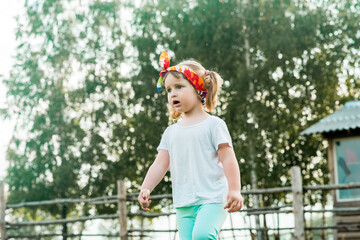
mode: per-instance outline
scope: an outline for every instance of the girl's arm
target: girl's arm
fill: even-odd
[[[224,171],[228,182],[229,188],[229,192],[227,198],[227,205],[223,208],[229,208],[228,212],[233,212],[238,211],[242,208],[243,204],[243,199],[241,193],[240,172],[238,163],[234,152],[232,148],[226,143],[224,144],[220,144],[218,149],[218,153],[219,159],[223,166]]]
[[[168,151],[160,149],[156,158],[154,162],[150,167],[146,175],[142,185],[138,200],[143,210],[149,211],[150,209],[147,207],[150,205],[151,201],[149,199],[151,191],[155,188],[162,179],[166,173],[169,168],[170,163],[170,159]]]

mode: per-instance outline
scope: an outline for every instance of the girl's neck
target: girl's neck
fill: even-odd
[[[210,116],[209,115],[209,114],[205,112],[203,108],[202,107],[200,111],[194,111],[190,113],[184,113],[181,121],[180,125],[192,125],[201,122]]]

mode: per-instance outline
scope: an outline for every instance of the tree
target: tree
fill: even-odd
[[[25,2],[26,16],[19,18],[17,62],[7,80],[9,109],[5,115],[17,119],[17,130],[8,152],[9,168],[7,177],[11,193],[8,202],[14,202],[83,196],[87,197],[116,194],[116,179],[124,179],[130,184],[130,192],[137,192],[148,168],[154,159],[161,134],[169,123],[165,93],[156,93],[156,81],[158,74],[158,57],[162,49],[168,50],[173,64],[185,58],[193,57],[209,69],[217,70],[225,80],[215,113],[227,121],[241,169],[243,188],[251,188],[251,169],[255,168],[257,175],[256,185],[260,188],[289,185],[288,169],[294,165],[300,165],[304,176],[304,184],[327,183],[328,177],[325,148],[319,136],[299,136],[302,130],[333,111],[335,106],[359,97],[360,78],[354,69],[359,66],[359,4],[355,1],[324,1],[315,4],[305,0],[237,1],[184,0],[178,1],[93,1],[89,3],[47,0],[33,3]],[[171,190],[170,175],[155,190],[154,194]],[[285,201],[282,195],[264,197],[263,204]],[[70,205],[70,209],[48,209],[54,216],[76,210]],[[115,212],[114,205],[97,207],[97,211],[102,213]]]
[[[220,99],[221,104],[215,112],[226,120],[233,139],[234,146],[239,162],[242,174],[242,183],[244,188],[264,188],[290,185],[289,169],[294,165],[299,165],[302,170],[304,184],[326,184],[329,180],[326,148],[319,136],[300,136],[301,131],[333,111],[336,105],[345,101],[355,99],[359,96],[359,76],[354,73],[354,67],[359,65],[359,39],[357,23],[359,19],[359,4],[355,1],[351,2],[345,1],[341,2],[324,1],[316,4],[309,1],[241,1],[219,1],[193,0],[173,1],[161,0],[157,1],[143,1],[135,12],[135,24],[137,30],[133,39],[133,46],[137,49],[139,62],[148,64],[138,68],[146,76],[157,63],[157,57],[163,49],[168,50],[172,56],[172,64],[189,57],[194,58],[208,68],[215,68],[223,77],[225,82]],[[286,201],[285,194],[262,196],[262,205],[276,204]],[[326,194],[309,195],[308,200],[311,204],[317,201],[324,203]],[[246,200],[248,205],[257,207],[257,199]],[[345,87],[343,92],[338,90]]]
[[[337,4],[339,14],[332,15],[332,1],[320,3],[316,5],[307,1],[201,1],[180,1],[174,2],[162,0],[154,2],[145,0],[135,11],[137,29],[133,43],[138,52],[139,62],[149,64],[140,66],[140,73],[150,72],[157,64],[157,57],[162,49],[167,49],[173,55],[172,64],[184,58],[193,57],[208,68],[216,67],[225,80],[217,113],[226,120],[234,141],[234,146],[242,171],[242,181],[245,188],[250,187],[251,171],[250,150],[254,147],[254,153],[259,187],[272,187],[289,184],[289,176],[288,169],[295,164],[301,166],[305,184],[328,182],[328,175],[325,148],[318,136],[300,136],[300,132],[314,122],[329,114],[334,108],[335,104],[357,96],[351,89],[344,95],[339,94],[340,76],[347,58],[354,64],[358,62],[358,57],[341,51],[344,47],[356,50],[359,46],[351,43],[358,43],[354,30],[358,17],[356,13],[358,6],[357,2]],[[249,59],[250,65],[246,66],[246,39],[248,43]],[[352,86],[358,88],[358,80],[352,75],[348,75],[352,80]],[[344,25],[344,21],[349,22],[348,26]],[[346,30],[338,31],[345,26]]]
[[[9,162],[7,181],[10,187],[9,203],[60,198],[87,197],[115,194],[115,180],[134,174],[126,171],[126,161],[118,158],[121,152],[115,152],[120,144],[112,141],[113,129],[126,123],[127,99],[130,93],[125,78],[121,75],[124,45],[121,14],[124,10],[121,3],[93,1],[85,5],[80,1],[59,1],[47,0],[40,2],[25,2],[26,16],[18,18],[19,26],[16,34],[19,42],[15,64],[9,78],[5,80],[8,90],[8,108],[6,116],[17,120],[15,134],[9,147],[7,158]],[[44,208],[53,215],[65,218],[68,213],[77,210],[72,205]],[[83,211],[88,214],[89,207],[85,206]],[[67,234],[67,226],[63,225],[63,232]],[[110,210],[98,208],[100,212]]]

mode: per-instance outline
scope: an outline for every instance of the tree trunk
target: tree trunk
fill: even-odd
[[[256,165],[256,160],[255,143],[253,133],[250,133],[253,135],[247,137],[249,137],[249,148],[250,156],[249,156],[251,164],[251,183],[252,189],[257,189],[257,182]],[[244,44],[245,54],[245,58],[246,68],[247,72],[249,72],[250,66],[249,43],[248,39],[246,36],[245,39]],[[254,95],[254,83],[249,79],[249,98],[252,98]],[[253,195],[254,207],[257,208],[259,207],[259,196],[257,195]],[[259,215],[255,215],[255,220],[256,228],[260,228],[260,220]],[[257,231],[257,240],[261,240],[262,238],[262,233],[261,231]],[[244,29],[246,29],[246,26],[244,26]],[[249,77],[249,74],[247,74],[248,76]],[[250,108],[251,110],[251,105]]]

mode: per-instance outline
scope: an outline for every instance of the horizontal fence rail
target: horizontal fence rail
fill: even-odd
[[[53,200],[37,201],[27,202],[15,204],[7,204],[5,209],[13,209],[17,208],[39,206],[46,205],[77,203],[100,204],[115,203],[119,200],[125,200],[118,195],[113,195],[111,196],[103,196],[94,198],[84,199],[86,198],[72,199],[63,199]],[[351,189],[360,188],[360,183],[353,183],[351,184],[342,184],[334,185],[336,184],[326,185],[318,185],[304,186],[303,190],[307,191],[328,190]],[[241,190],[242,195],[259,194],[271,194],[285,192],[291,192],[291,187],[279,187],[275,188],[271,188],[252,190]],[[160,194],[151,196],[151,200],[162,199],[171,199],[173,194]],[[139,193],[128,193],[126,199],[128,201],[137,201],[137,197]]]
[[[90,204],[117,204],[119,209],[121,208],[126,211],[126,202],[130,202],[137,201],[137,197],[139,193],[126,193],[126,188],[121,195],[120,187],[118,185],[118,195],[104,196],[93,198],[65,199],[61,199],[41,201],[26,202],[14,204],[6,204],[5,200],[4,185],[0,182],[0,198],[1,204],[0,209],[1,217],[0,215],[1,239],[13,239],[36,238],[50,236],[65,236],[69,237],[84,236],[99,236],[118,237],[123,240],[128,238],[129,234],[140,232],[140,236],[146,236],[142,233],[163,232],[176,232],[176,229],[161,230],[151,229],[128,229],[126,225],[126,220],[128,217],[155,218],[165,216],[170,216],[175,214],[175,212],[159,213],[154,213],[142,211],[133,213],[129,212],[113,214],[88,216],[72,218],[23,222],[5,222],[5,210],[61,204],[76,204],[81,203]],[[6,229],[27,226],[37,226],[63,224],[89,221],[96,219],[119,219],[122,224],[119,234],[78,234],[47,234],[23,236],[24,235],[6,235]],[[243,209],[239,211],[244,213],[249,216],[255,215],[278,214],[292,214],[302,207],[302,213],[297,219],[304,222],[303,213],[324,213],[351,212],[353,213],[360,212],[360,207],[323,209],[305,209],[303,203],[300,207],[293,204],[281,206],[253,208]],[[350,184],[339,184],[300,186],[303,191],[319,191],[360,188],[360,183],[352,183]],[[263,189],[247,190],[242,191],[242,195],[261,195],[281,193],[294,191],[293,186],[280,187]],[[343,230],[356,229],[360,231],[360,224],[339,226],[302,227],[299,231],[297,239],[304,239],[301,231],[323,230],[330,229],[341,229]],[[225,232],[230,231],[277,231],[294,230],[294,227],[279,227],[275,228],[267,227],[245,227],[243,228],[228,228],[220,230]],[[170,194],[151,195],[151,200],[160,199],[169,199],[173,196]]]
[[[347,184],[338,184],[320,185],[316,185],[304,186],[303,189],[306,190],[310,191],[323,190],[330,190],[347,189],[351,189],[360,188],[360,183],[351,183]]]

